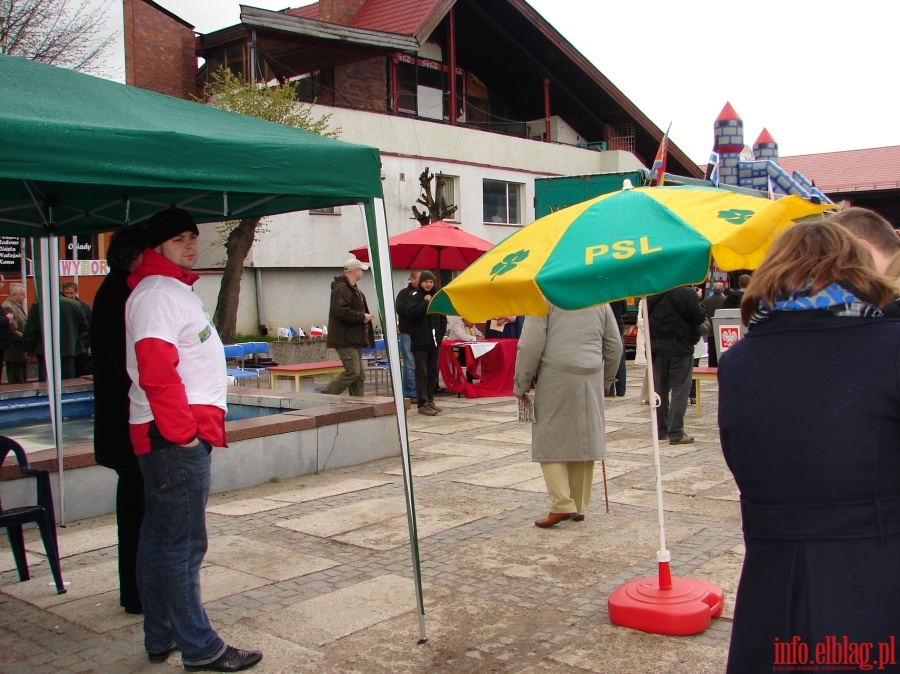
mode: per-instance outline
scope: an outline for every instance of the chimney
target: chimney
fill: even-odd
[[[365,0],[319,0],[319,20],[342,25],[349,25],[356,14],[365,2]]]

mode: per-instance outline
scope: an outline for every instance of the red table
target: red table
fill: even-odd
[[[477,342],[478,344],[495,343],[494,347],[479,358],[475,358],[469,345],[475,343],[458,340],[444,340],[441,345],[439,362],[441,374],[447,389],[455,393],[463,393],[467,398],[512,396],[518,339],[495,339]],[[473,383],[468,382],[465,374],[458,361],[454,347],[466,349],[466,369],[477,376],[479,380]]]

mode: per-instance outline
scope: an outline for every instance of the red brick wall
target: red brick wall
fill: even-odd
[[[365,0],[319,0],[319,20],[340,24],[348,25],[352,19],[362,6]]]
[[[334,67],[334,88],[337,92],[334,96],[334,104],[337,106],[377,112],[387,112],[388,83],[387,58],[379,57],[356,63]]]
[[[126,84],[189,100],[196,90],[197,61],[195,51],[195,38],[192,30],[141,0],[123,0]]]

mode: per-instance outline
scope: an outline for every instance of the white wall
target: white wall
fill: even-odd
[[[420,193],[418,178],[424,168],[457,178],[455,202],[459,209],[453,220],[469,232],[496,244],[518,228],[482,222],[482,188],[484,178],[522,184],[521,219],[524,225],[534,220],[534,178],[539,177],[630,171],[644,167],[632,154],[618,151],[601,152],[507,136],[409,118],[318,106],[315,114],[332,113],[331,128],[341,127],[340,140],[379,147],[382,154],[384,200],[389,236],[419,227],[410,211]],[[366,244],[366,230],[361,208],[344,205],[337,216],[300,212],[266,218],[247,259],[242,283],[237,331],[251,334],[257,330],[255,266],[262,270],[265,311],[263,321],[273,331],[278,326],[307,327],[327,321],[330,283],[354,247]],[[215,225],[208,225],[201,232],[202,249],[198,267],[219,267],[224,260],[221,236],[215,232]],[[219,275],[207,275],[197,287],[210,313],[214,312]],[[360,282],[373,310],[376,300],[370,272]],[[394,270],[395,291],[406,285],[407,271]]]

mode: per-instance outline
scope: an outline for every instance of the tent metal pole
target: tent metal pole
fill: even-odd
[[[401,448],[402,468],[405,491],[411,553],[420,633],[419,644],[424,644],[427,640],[424,611],[421,570],[415,512],[406,412],[400,364],[399,337],[394,312],[394,292],[391,268],[386,218],[383,198],[365,202],[363,207],[376,289],[381,310],[381,320],[390,367],[393,395],[395,403]]]
[[[40,286],[37,294],[41,310],[43,348],[48,401],[57,457],[58,496],[57,503],[57,523],[61,526],[65,526],[64,451],[62,424],[61,395],[61,373],[59,329],[59,284],[58,237],[52,234],[39,240],[40,260]],[[52,223],[52,207],[50,213]]]

